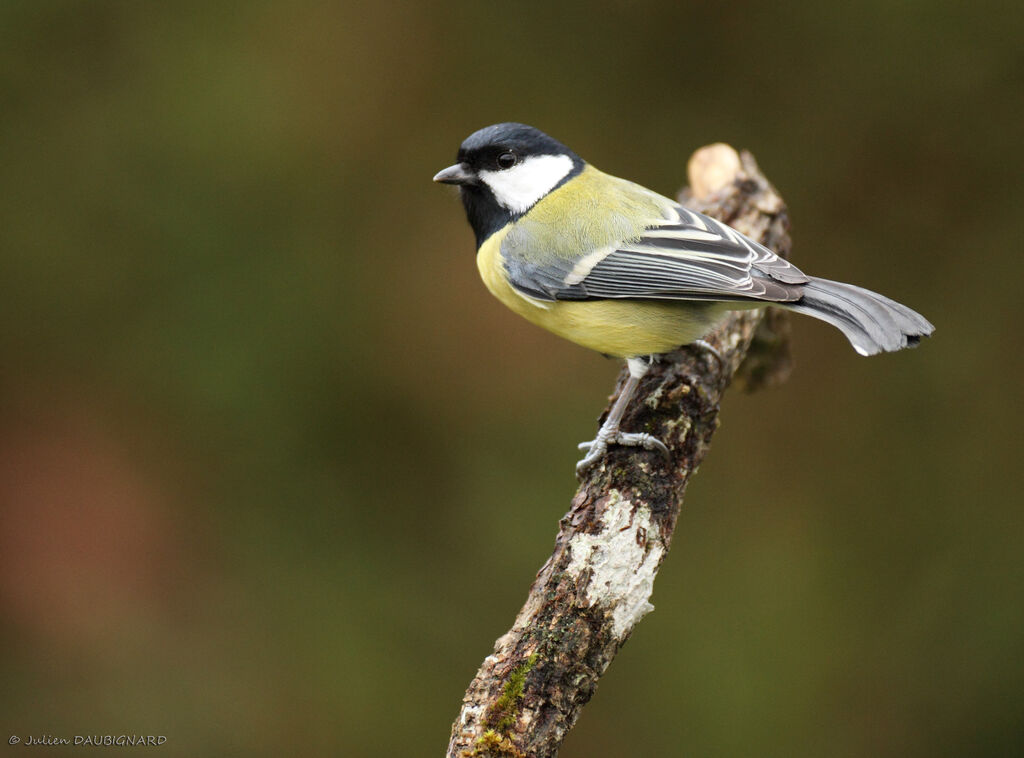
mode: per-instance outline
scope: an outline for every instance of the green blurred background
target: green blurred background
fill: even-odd
[[[682,184],[691,150],[719,139],[751,149],[791,206],[795,261],[809,272],[870,286],[920,309],[937,324],[937,336],[915,352],[863,360],[833,330],[805,318],[794,322],[796,370],[785,387],[751,396],[729,393],[710,455],[692,486],[648,616],[614,663],[566,744],[562,756],[1009,756],[1024,747],[1024,579],[1020,403],[1024,186],[1024,10],[1010,2],[587,3],[52,2],[3,0],[0,12],[0,735],[166,734],[162,755],[441,755],[466,684],[518,609],[574,491],[575,442],[591,436],[618,366],[521,322],[488,295],[476,276],[471,235],[454,192],[430,183],[471,130],[503,119],[535,123],[602,168],[671,194]]]

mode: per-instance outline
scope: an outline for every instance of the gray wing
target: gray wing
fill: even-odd
[[[559,259],[542,259],[542,263],[529,262],[511,250],[503,250],[510,283],[523,294],[541,300],[645,299],[752,300],[787,302],[799,300],[808,277],[772,251],[716,220],[678,206],[673,206],[664,221],[648,227],[637,238],[596,249],[573,258]]]

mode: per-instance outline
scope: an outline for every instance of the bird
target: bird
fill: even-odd
[[[865,356],[912,347],[935,329],[921,314],[882,295],[854,285],[809,276],[770,249],[728,226],[636,183],[604,173],[538,128],[508,121],[476,130],[461,143],[455,163],[433,176],[435,182],[457,186],[477,247],[476,260],[483,283],[498,300],[525,319],[577,344],[626,361],[630,375],[595,439],[578,446],[587,453],[576,465],[580,474],[604,458],[610,445],[636,446],[668,455],[668,448],[652,434],[622,431],[621,419],[641,379],[660,355],[693,343],[714,350],[701,339],[732,310],[772,306],[814,317],[840,329],[858,353]]]

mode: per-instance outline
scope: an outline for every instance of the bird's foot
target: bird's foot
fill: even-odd
[[[714,346],[702,339],[696,339],[691,344],[709,352],[716,358],[719,364],[719,367],[724,369],[726,365],[725,361],[722,355]]]
[[[578,448],[588,452],[576,465],[576,474],[581,474],[597,462],[605,455],[610,444],[641,447],[648,450],[656,450],[662,453],[667,459],[671,456],[666,445],[649,433],[627,433],[615,430],[605,434],[602,429],[593,441],[579,443]]]

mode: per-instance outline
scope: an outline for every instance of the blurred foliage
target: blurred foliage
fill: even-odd
[[[477,281],[470,234],[453,193],[429,182],[471,130],[499,120],[526,120],[554,134],[604,169],[670,193],[680,185],[690,151],[718,139],[751,149],[791,206],[796,262],[810,272],[870,286],[919,308],[938,325],[937,336],[916,352],[861,361],[835,332],[803,318],[794,324],[796,373],[780,390],[728,398],[712,453],[695,483],[653,599],[657,608],[618,657],[562,755],[1008,756],[1024,745],[1024,633],[1019,394],[1024,159],[1024,11],[993,2],[742,3],[520,3],[155,3],[4,0],[0,13],[0,712],[10,735],[167,734],[161,755],[440,755],[470,676],[512,620],[573,492],[574,443],[591,433],[617,367],[507,314]]]

